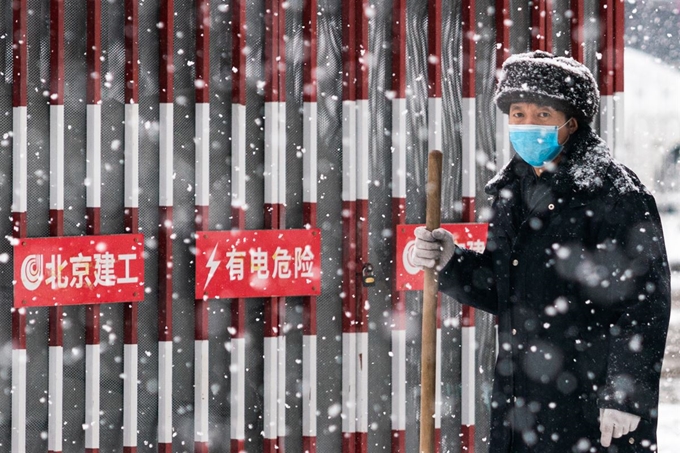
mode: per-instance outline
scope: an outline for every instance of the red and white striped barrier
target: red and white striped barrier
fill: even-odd
[[[126,81],[125,94],[125,149],[124,153],[125,233],[135,234],[138,232],[139,182],[139,114],[138,91],[139,58],[138,45],[138,0],[125,0],[125,77]],[[138,383],[138,303],[124,303],[124,374],[123,437],[124,453],[137,453]]]
[[[88,68],[87,97],[87,178],[87,233],[91,235],[100,235],[101,185],[101,41],[101,3],[95,0],[88,0],[87,33],[87,43],[86,56]],[[86,319],[85,415],[85,447],[87,453],[99,453],[100,417],[100,305],[90,305],[85,307]]]
[[[231,154],[232,196],[231,206],[232,220],[232,228],[241,230],[245,228],[246,188],[246,38],[246,5],[244,0],[235,0],[232,4],[232,65],[235,70],[232,81],[232,150]],[[245,372],[246,368],[245,329],[245,298],[232,299],[231,321],[232,333],[231,342],[230,393],[231,415],[231,452],[236,453],[245,452]]]
[[[462,110],[463,114],[462,129],[463,142],[462,147],[463,177],[462,190],[463,201],[462,222],[474,222],[476,215],[475,211],[476,173],[476,142],[475,73],[476,69],[475,60],[475,0],[463,0],[462,9],[463,49],[462,78]],[[475,446],[475,356],[474,309],[463,305],[461,328],[462,332],[461,389],[461,451],[469,453],[474,452]]]
[[[196,0],[196,67],[195,84],[196,104],[195,127],[196,179],[195,187],[196,193],[196,232],[209,230],[209,204],[210,182],[209,164],[210,124],[209,91],[210,71],[210,6],[208,0]],[[194,453],[208,453],[209,433],[209,381],[208,302],[206,298],[195,300],[195,329],[194,410]]]
[[[343,261],[342,304],[342,407],[342,452],[347,453],[354,453],[357,441],[357,384],[356,361],[357,343],[356,338],[357,292],[357,259],[356,212],[357,190],[357,144],[356,140],[357,124],[356,91],[356,22],[358,18],[355,0],[343,0],[342,5],[343,79],[342,124],[342,228],[343,245],[342,256]]]
[[[265,165],[264,209],[265,228],[276,229],[285,229],[286,134],[285,97],[285,9],[281,0],[266,0],[265,5],[265,44],[264,48],[265,72]],[[285,322],[285,298],[273,297],[265,301],[264,378],[264,452],[284,451],[285,427],[285,370],[286,350],[284,326]]]
[[[64,232],[64,114],[64,7],[63,0],[50,1],[50,164],[50,236],[63,236]],[[58,453],[62,452],[63,426],[63,333],[62,322],[63,308],[58,306],[49,308],[49,379],[48,402],[48,453]]]
[[[369,39],[367,9],[371,7],[367,0],[356,0],[355,12],[357,16],[356,27],[356,101],[357,105],[356,148],[356,224],[357,252],[356,273],[362,273],[369,265],[369,187],[370,183],[369,162],[370,151],[369,147],[370,127],[371,127],[368,90],[369,84]],[[355,453],[366,453],[368,446],[368,368],[369,364],[368,329],[369,300],[367,287],[359,276],[355,280],[357,287],[356,344],[356,364],[357,404],[356,409],[357,417]]]
[[[393,253],[397,253],[396,241],[397,229],[406,222],[406,177],[407,173],[406,162],[407,149],[406,140],[407,133],[406,126],[407,111],[406,96],[406,0],[395,0],[393,7],[392,64],[393,84],[392,89],[394,96],[392,103],[392,205]],[[392,388],[391,403],[392,436],[391,453],[406,453],[406,447],[406,297],[405,293],[399,290],[397,283],[396,266],[394,266],[392,277],[392,347],[391,384]]]
[[[27,81],[28,77],[27,50],[27,14],[28,6],[26,0],[19,0],[12,3],[13,15],[13,73],[12,77],[13,87],[13,138],[12,142],[13,166],[12,236],[16,239],[26,237],[27,233],[27,149]],[[27,359],[26,348],[26,313],[24,308],[12,310],[12,411],[11,415],[12,439],[12,453],[23,453],[26,448],[26,394],[27,386],[26,363]]]
[[[317,82],[316,78],[317,62],[317,3],[313,0],[305,0],[303,4],[303,98],[304,105],[303,122],[303,221],[306,228],[317,228],[317,160],[318,156],[317,143]],[[313,296],[303,297],[303,343],[302,410],[302,453],[316,453],[317,435],[317,324],[316,320],[317,298]]]
[[[172,453],[173,423],[172,391],[173,347],[172,297],[173,291],[173,249],[172,245],[173,227],[173,206],[174,110],[174,0],[161,0],[159,7],[159,200],[158,289],[158,453]]]

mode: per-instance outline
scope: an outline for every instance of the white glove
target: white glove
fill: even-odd
[[[415,243],[414,264],[424,268],[434,268],[438,263],[438,269],[442,269],[449,261],[453,256],[456,247],[454,241],[453,235],[445,229],[439,228],[431,232],[422,226],[415,229],[416,242]]]
[[[632,414],[612,409],[600,409],[600,418],[601,444],[605,447],[609,447],[611,443],[612,438],[619,438],[635,430],[638,426],[641,417]]]

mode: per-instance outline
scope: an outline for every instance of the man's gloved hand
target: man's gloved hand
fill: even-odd
[[[605,447],[609,447],[611,443],[612,438],[619,438],[635,430],[638,426],[641,417],[632,414],[612,409],[600,409],[600,418],[601,444]]]
[[[416,243],[415,242],[414,264],[424,268],[434,268],[436,263],[439,262],[438,269],[443,268],[453,256],[456,247],[454,241],[453,235],[445,229],[439,228],[431,232],[422,226],[415,229]]]

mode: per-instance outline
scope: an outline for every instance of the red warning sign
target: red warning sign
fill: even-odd
[[[396,246],[397,250],[396,261],[397,270],[396,281],[397,288],[402,291],[415,290],[422,290],[424,283],[424,274],[421,268],[413,264],[413,256],[415,244],[415,236],[414,232],[416,228],[424,225],[400,225],[397,227],[396,242]],[[461,223],[459,224],[445,224],[440,226],[451,232],[457,245],[463,248],[471,249],[479,252],[483,252],[485,248],[488,228],[488,224],[484,223]]]
[[[111,303],[141,301],[144,297],[144,261],[143,257],[144,239],[142,234],[123,234],[121,235],[87,236],[75,236],[16,239],[14,245],[14,307],[21,307]]]

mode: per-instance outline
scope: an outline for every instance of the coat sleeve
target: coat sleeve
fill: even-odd
[[[452,297],[461,303],[466,304],[496,315],[498,311],[498,301],[491,254],[488,250],[482,253],[477,252],[456,246],[455,254],[439,274],[439,287],[442,292]]]
[[[638,415],[647,419],[655,418],[658,402],[660,375],[670,314],[670,275],[659,215],[653,197],[645,193],[636,192],[621,196],[605,216],[598,235],[598,242],[593,253],[594,271],[597,277],[590,286],[590,299],[606,314],[604,318],[609,322],[609,352],[605,387],[599,390],[599,408],[611,408]]]

